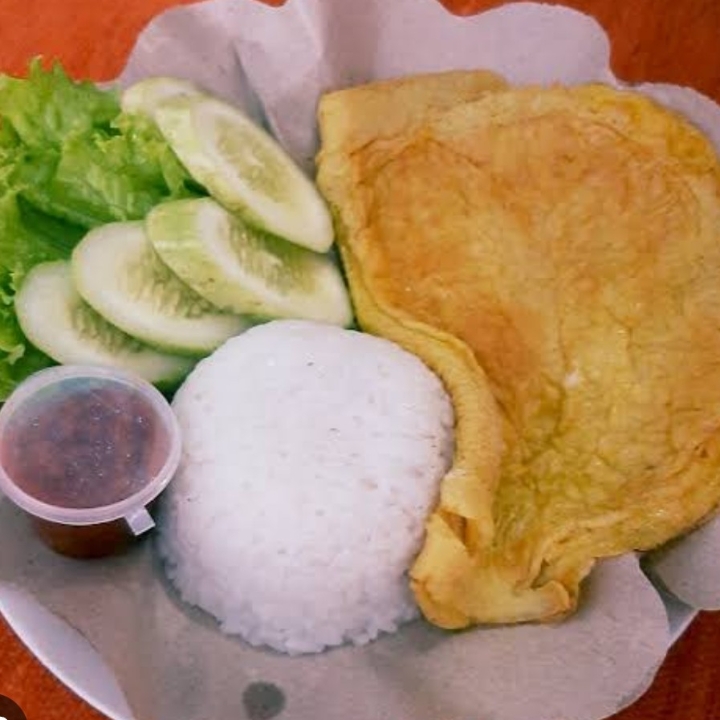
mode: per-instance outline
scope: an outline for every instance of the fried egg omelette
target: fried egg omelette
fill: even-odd
[[[477,623],[508,623],[562,618],[576,608],[581,582],[598,558],[653,548],[703,522],[720,502],[720,165],[710,142],[686,120],[638,93],[597,84],[572,87],[509,87],[501,78],[486,72],[453,72],[387,81],[329,93],[320,100],[319,116],[322,144],[318,159],[318,185],[333,209],[340,247],[359,323],[367,331],[392,339],[421,357],[443,379],[456,407],[455,463],[442,483],[438,505],[428,521],[424,547],[411,569],[411,586],[426,618],[444,628],[460,628]]]

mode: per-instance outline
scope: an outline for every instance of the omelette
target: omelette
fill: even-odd
[[[445,73],[392,80],[329,93],[321,99],[318,183],[334,214],[339,243],[359,323],[364,330],[392,339],[422,358],[443,379],[456,407],[455,463],[441,484],[438,505],[428,520],[425,543],[410,572],[411,587],[426,618],[442,627],[560,619],[576,609],[582,582],[599,558],[654,548],[700,524],[715,511],[720,500],[720,165],[710,142],[686,120],[636,92],[595,84],[571,87],[510,87],[497,75],[481,71]]]

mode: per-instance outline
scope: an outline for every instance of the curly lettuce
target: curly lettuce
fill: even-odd
[[[101,89],[89,82],[72,80],[58,63],[45,70],[39,60],[32,61],[25,79],[0,74],[0,401],[6,398],[15,386],[32,373],[53,363],[23,337],[14,312],[14,296],[28,270],[42,261],[66,258],[88,229],[107,222],[142,219],[153,206],[166,200],[207,194],[186,171],[149,118],[122,113],[117,91]]]

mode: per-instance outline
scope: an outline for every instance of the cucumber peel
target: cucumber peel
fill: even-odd
[[[189,173],[215,198],[228,209],[240,215],[249,223],[265,231],[317,252],[325,252],[331,247],[334,237],[331,215],[324,200],[315,186],[274,139],[238,109],[215,98],[202,94],[171,97],[156,105],[153,116],[162,134]]]
[[[107,224],[91,230],[76,247],[72,255],[73,280],[80,295],[97,312],[118,328],[147,344],[172,353],[202,356],[210,353],[225,341],[247,329],[251,323],[241,317],[222,312],[194,291],[161,261],[147,238],[143,223],[138,221]]]
[[[201,94],[201,90],[190,81],[168,76],[153,76],[136,82],[123,91],[120,101],[122,110],[130,114],[142,114],[152,117],[158,106],[172,98],[182,97]]]
[[[58,363],[111,366],[132,372],[157,385],[170,388],[179,384],[195,365],[192,359],[162,353],[149,347],[110,324],[82,300],[73,283],[70,262],[61,260],[38,264],[26,276],[15,300],[16,312],[21,329],[30,342]]]
[[[348,293],[339,269],[330,257],[318,254],[257,230],[230,213],[209,197],[165,203],[157,206],[146,217],[146,229],[150,241],[160,257],[183,281],[214,305],[227,311],[263,318],[300,318],[344,326],[352,322],[352,311]]]

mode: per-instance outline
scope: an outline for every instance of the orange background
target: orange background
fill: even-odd
[[[73,76],[101,80],[111,79],[120,71],[138,33],[151,18],[167,7],[189,3],[185,0],[0,0],[0,71],[22,74],[32,56],[41,54],[50,59],[60,59]],[[673,82],[692,86],[720,101],[720,0],[563,0],[565,4],[594,15],[610,34],[613,48],[613,70],[623,79]],[[720,720],[720,614],[702,614],[670,653],[651,690],[631,708],[618,715],[616,720]],[[72,695],[46,672],[23,648],[0,619],[0,693],[13,698],[24,709],[29,720],[103,720],[101,716]],[[446,0],[446,4],[461,13],[470,13],[503,3],[484,0]]]

